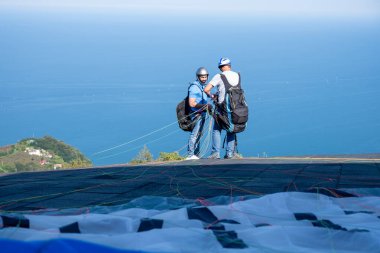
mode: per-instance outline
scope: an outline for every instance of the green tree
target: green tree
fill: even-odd
[[[149,162],[153,161],[153,156],[145,144],[144,146],[139,152],[137,156],[130,161],[131,164],[140,164]]]
[[[35,169],[35,164],[30,162],[31,163],[25,163],[27,164],[16,162],[15,164],[16,170],[17,172],[30,171],[34,171]]]
[[[160,154],[158,160],[161,161],[171,161],[182,160],[185,159],[181,156],[180,156],[178,152],[160,152]]]
[[[16,167],[12,164],[13,165],[7,164],[5,164],[1,163],[0,166],[0,173],[8,173],[17,172]]]

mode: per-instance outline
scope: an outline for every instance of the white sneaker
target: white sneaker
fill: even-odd
[[[196,160],[200,158],[195,155],[191,155],[193,156],[189,156],[184,160]]]

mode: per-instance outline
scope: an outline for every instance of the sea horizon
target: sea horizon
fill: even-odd
[[[128,163],[145,144],[156,159],[160,152],[172,152],[180,150],[185,155],[188,133],[181,131],[176,123],[175,106],[186,96],[188,84],[195,80],[195,70],[202,65],[208,69],[211,77],[218,73],[217,62],[220,57],[230,57],[233,69],[240,72],[250,111],[248,125],[246,131],[238,135],[238,149],[243,156],[252,157],[306,155],[380,153],[380,138],[378,131],[380,124],[379,108],[380,76],[378,72],[380,48],[379,20],[367,20],[363,21],[328,19],[323,20],[295,18],[291,19],[238,18],[220,27],[216,18],[189,20],[185,15],[176,23],[169,17],[153,21],[131,22],[136,16],[124,17],[120,15],[113,18],[99,15],[104,19],[86,18],[75,14],[71,20],[64,15],[34,14],[16,17],[15,13],[8,12],[0,17],[0,30],[4,35],[0,41],[3,56],[0,60],[0,130],[0,146],[15,143],[24,138],[50,135],[79,149],[97,165]],[[205,156],[209,151],[211,142],[209,138],[204,144]],[[206,32],[199,32],[199,27],[203,27]]]

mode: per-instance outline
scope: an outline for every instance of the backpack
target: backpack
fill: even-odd
[[[220,104],[216,103],[217,109],[214,114],[214,118],[217,124],[223,129],[229,132],[233,133],[237,133],[241,132],[245,130],[248,119],[248,106],[245,98],[244,91],[241,87],[241,83],[240,72],[239,75],[239,82],[237,86],[231,86],[224,74],[220,74],[221,78],[225,86],[225,94],[224,101]]]
[[[192,85],[197,85],[195,84],[191,84],[188,88],[188,93],[186,97],[177,105],[176,110],[177,118],[179,126],[182,130],[187,131],[192,131],[194,127],[197,120],[197,118],[192,119],[191,116],[192,112],[189,104],[189,90]]]

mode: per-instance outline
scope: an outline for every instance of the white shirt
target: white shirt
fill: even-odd
[[[209,83],[214,87],[217,86],[218,90],[218,103],[222,103],[224,101],[225,93],[225,87],[220,75],[221,74],[216,74],[211,80]],[[238,73],[234,72],[235,71],[228,70],[221,73],[224,74],[227,80],[231,85],[231,86],[235,86],[238,85],[239,81],[239,77]]]

